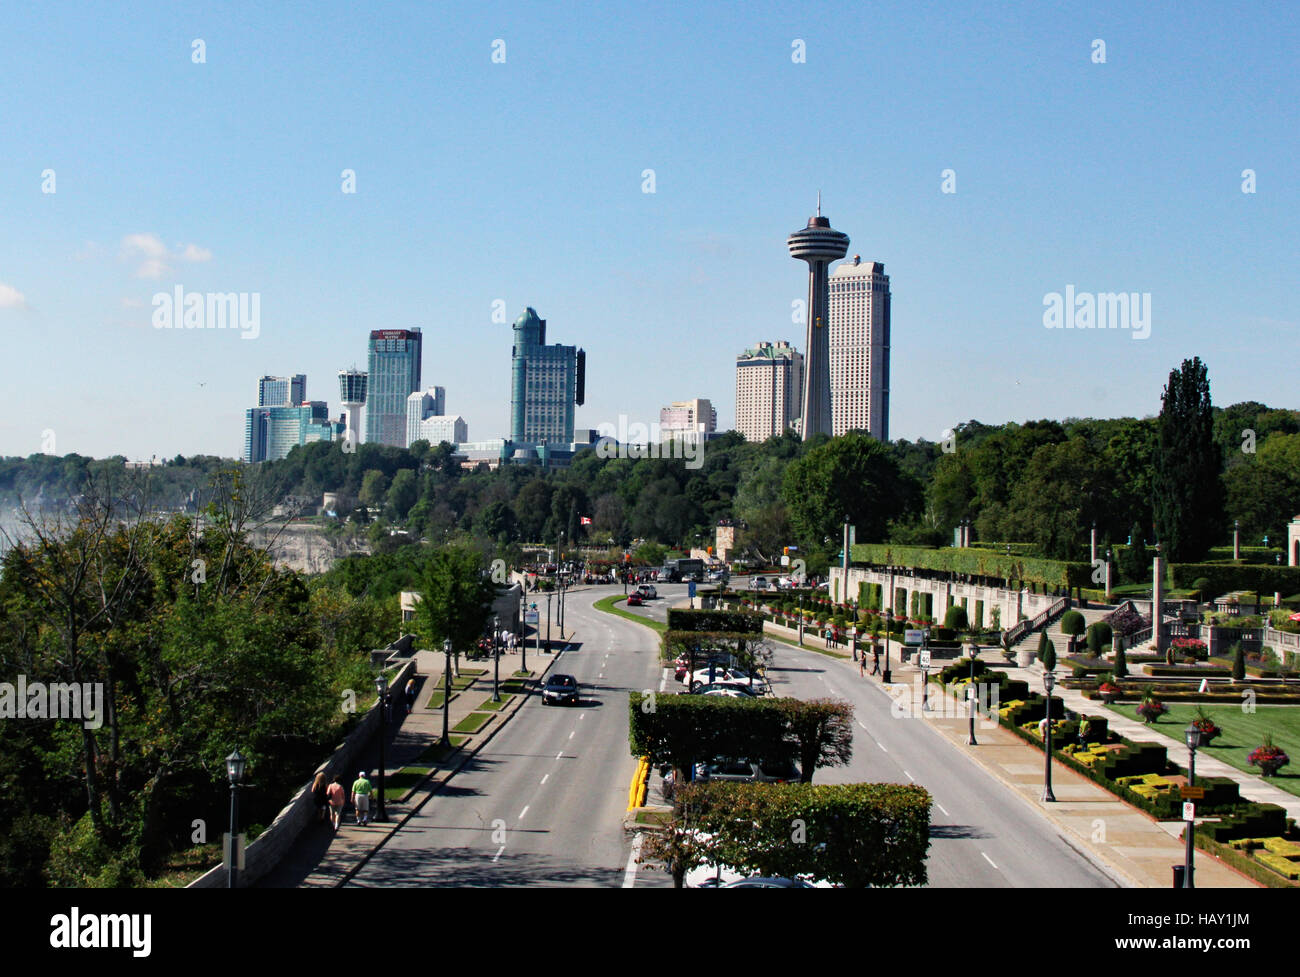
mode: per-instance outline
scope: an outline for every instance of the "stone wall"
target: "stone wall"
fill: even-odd
[[[310,786],[317,772],[324,772],[327,781],[340,774],[345,785],[350,785],[359,769],[359,759],[378,728],[380,716],[377,699],[361,721],[329,758],[316,770],[289,803],[280,811],[267,829],[245,849],[245,868],[238,875],[239,888],[254,884],[273,869],[294,844],[303,828],[310,824],[315,816],[315,807]],[[228,884],[227,869],[222,865],[214,868],[190,884],[189,888],[224,888]],[[390,687],[397,695],[415,670],[415,661],[411,659],[403,663],[390,678]]]
[[[936,580],[896,572],[892,575],[893,587],[906,591],[904,603],[895,605],[894,611],[904,616],[910,616],[912,594],[916,592],[932,594],[934,617],[942,623],[951,595],[955,604],[964,604],[972,626],[990,627],[993,606],[1000,608],[1000,627],[1006,630],[1022,618],[1031,618],[1050,607],[1059,598],[1051,595],[1031,593],[1027,588],[1019,590],[979,585],[973,583]],[[861,583],[879,584],[887,594],[891,577],[887,571],[849,567],[847,596],[856,598]],[[832,594],[845,593],[841,583],[845,571],[840,567],[830,567],[830,590]],[[983,601],[983,620],[976,620],[977,603]],[[891,602],[886,595],[884,603],[887,608]]]

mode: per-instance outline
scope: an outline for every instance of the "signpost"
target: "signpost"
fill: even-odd
[[[923,643],[925,632],[921,629],[905,629],[904,634],[904,643],[908,645],[919,645]]]
[[[1192,787],[1184,785],[1180,789],[1180,796],[1183,801],[1192,801],[1204,799],[1205,791],[1205,787]],[[1192,804],[1184,804],[1184,810],[1191,808]]]

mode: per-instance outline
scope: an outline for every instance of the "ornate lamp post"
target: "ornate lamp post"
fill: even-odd
[[[494,689],[493,694],[493,702],[500,702],[499,687],[499,669],[500,647],[499,639],[500,631],[500,620],[499,616],[494,616],[493,623],[493,638],[492,642],[493,658],[494,667],[493,674]]]
[[[449,701],[451,697],[451,663],[452,643],[449,638],[444,640],[443,647],[445,660],[444,669],[444,694],[442,744],[449,747]]]
[[[237,879],[239,848],[238,826],[239,822],[238,810],[239,790],[246,768],[246,760],[236,749],[226,759],[227,772],[231,790],[230,837],[228,876],[228,888],[237,888]]]
[[[1051,777],[1052,769],[1052,735],[1051,696],[1055,683],[1053,672],[1046,672],[1044,676],[1044,684],[1046,691],[1045,753],[1045,788],[1042,798],[1043,802],[1056,802],[1052,789]]]
[[[1186,840],[1186,850],[1183,877],[1183,888],[1194,888],[1193,876],[1194,872],[1194,830],[1195,824],[1194,817],[1186,820],[1185,830]],[[1188,787],[1195,787],[1195,760],[1196,752],[1200,744],[1202,734],[1200,729],[1193,724],[1189,724],[1184,731],[1185,740],[1189,750],[1189,760]]]
[[[389,695],[388,694],[388,680],[386,674],[380,674],[375,681],[375,685],[378,695],[378,705],[380,718],[379,739],[378,788],[377,822],[386,822],[385,793],[385,770],[386,766],[385,749]]]
[[[966,645],[964,650],[970,661],[970,681],[968,685],[967,694],[969,702],[969,728],[967,745],[978,745],[975,733],[975,720],[976,692],[974,663],[978,653],[978,646],[971,640]]]

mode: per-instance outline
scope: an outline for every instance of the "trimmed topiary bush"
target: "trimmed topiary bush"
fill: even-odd
[[[963,631],[968,629],[968,620],[966,610],[962,605],[956,604],[948,608],[945,615],[944,626],[955,631]]]
[[[1086,626],[1086,621],[1082,613],[1077,610],[1072,609],[1065,612],[1060,620],[1060,628],[1063,634],[1072,636],[1076,636],[1084,633]]]

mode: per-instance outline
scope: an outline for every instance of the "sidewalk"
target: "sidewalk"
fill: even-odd
[[[451,740],[461,746],[436,762],[421,756],[442,741],[443,707],[429,708],[430,699],[444,689],[444,655],[428,651],[416,651],[417,698],[413,711],[406,716],[402,690],[394,690],[385,753],[386,776],[391,779],[402,767],[415,764],[436,767],[431,775],[410,789],[400,801],[388,800],[386,806],[387,822],[358,826],[351,804],[346,807],[337,833],[328,822],[308,824],[277,868],[257,883],[261,888],[334,887],[345,884],[405,822],[496,734],[532,693],[515,694],[499,711],[490,712],[490,718],[473,733],[455,732],[455,727],[492,697],[493,675],[491,658],[471,662],[461,657],[461,676],[468,678],[467,671],[483,669],[463,691],[454,691],[448,707],[448,723]],[[531,643],[523,657],[519,651],[501,655],[499,675],[503,686],[520,667],[525,656],[532,675],[530,689],[537,688],[557,656],[534,651]],[[371,818],[377,816],[378,766],[379,745],[377,739],[367,747],[364,764],[377,791],[371,802]],[[343,778],[349,791],[356,772]],[[555,642],[557,652],[565,642]]]

